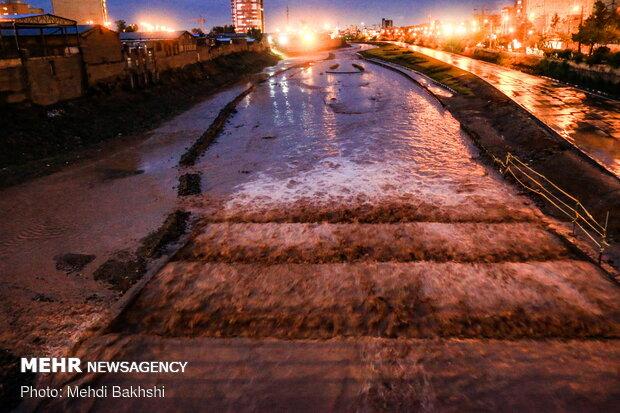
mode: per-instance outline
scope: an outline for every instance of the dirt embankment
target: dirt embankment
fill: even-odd
[[[278,58],[269,53],[244,52],[221,57],[208,62],[198,63],[179,70],[173,70],[163,74],[158,84],[147,89],[132,91],[116,91],[108,94],[102,93],[48,107],[26,106],[0,106],[0,117],[3,121],[3,133],[0,137],[0,187],[9,186],[32,177],[49,173],[61,166],[85,155],[84,150],[105,141],[143,132],[187,109],[218,89],[238,81],[247,75],[261,71],[265,67],[274,65]]]
[[[436,80],[448,85],[460,93],[450,97],[436,96],[461,124],[463,128],[483,150],[488,156],[505,159],[508,152],[525,161],[534,169],[575,197],[590,211],[599,222],[604,222],[607,212],[620,211],[620,181],[594,164],[566,141],[544,127],[536,120],[505,95],[475,75],[429,57],[398,46],[382,44],[378,48],[362,53],[369,57],[378,58],[412,68],[428,75]],[[620,216],[611,212],[608,225],[608,234],[613,241],[620,239]],[[561,219],[567,219],[562,215],[557,215],[557,211],[541,202],[541,207],[546,208],[546,212]]]

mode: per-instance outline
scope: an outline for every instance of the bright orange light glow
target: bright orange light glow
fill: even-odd
[[[444,24],[442,27],[442,34],[446,36],[450,36],[454,34],[454,29],[452,25],[450,24]]]
[[[138,26],[139,26],[139,30],[145,32],[172,32],[175,30],[169,26],[161,24],[154,24],[149,22],[143,21],[141,21]]]
[[[289,44],[289,37],[287,34],[283,33],[278,35],[278,43],[283,46],[285,46]]]
[[[302,35],[302,42],[303,42],[305,46],[313,46],[316,41],[316,37],[314,33],[307,31],[309,32],[304,32]]]

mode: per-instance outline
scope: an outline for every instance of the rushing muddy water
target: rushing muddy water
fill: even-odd
[[[203,193],[185,201],[201,220],[192,244],[152,282],[122,325],[137,326],[137,331],[149,331],[152,323],[155,334],[308,338],[347,335],[400,335],[397,328],[404,328],[404,337],[432,334],[449,336],[473,322],[473,331],[485,331],[488,320],[504,319],[506,326],[485,336],[502,337],[549,334],[563,337],[617,334],[615,323],[598,319],[606,310],[616,314],[618,307],[611,303],[604,310],[595,303],[607,283],[594,266],[581,264],[559,239],[545,228],[540,212],[497,175],[477,160],[479,155],[454,118],[423,89],[398,73],[361,61],[352,50],[339,52],[335,59],[295,69],[258,86],[240,104],[224,131],[193,169],[203,174]],[[458,293],[454,282],[431,288],[435,273],[448,279],[451,270],[471,278],[469,287],[479,283],[486,300],[498,295],[489,312],[475,310],[473,303],[482,299],[473,289]],[[530,289],[538,291],[538,304],[549,308],[543,319],[526,309],[516,296],[506,296],[513,278],[521,278],[520,295]],[[575,297],[573,288],[556,284],[555,274],[570,274],[593,279],[602,289],[590,295],[584,290]],[[421,333],[414,326],[428,316],[437,324]],[[584,312],[567,303],[577,300],[591,308]],[[456,270],[440,265],[446,262],[468,263]],[[387,269],[373,267],[377,262],[397,263]],[[503,265],[511,261],[509,276]],[[583,331],[581,322],[591,325]]]
[[[291,208],[317,209],[369,204],[379,206],[392,202],[419,206],[420,215],[443,215],[442,220],[484,220],[497,209],[504,210],[506,220],[514,214],[522,217],[533,213],[508,188],[476,161],[478,155],[454,119],[432,98],[412,82],[388,70],[373,66],[362,72],[352,74],[354,57],[351,51],[339,54],[337,59],[318,63],[308,68],[294,70],[261,85],[243,101],[224,133],[197,165],[204,178],[206,195],[195,199],[192,205],[199,212],[206,207],[215,207],[216,219],[245,215],[245,219],[264,219],[265,215],[289,214]],[[339,65],[335,73],[327,73],[334,64]]]

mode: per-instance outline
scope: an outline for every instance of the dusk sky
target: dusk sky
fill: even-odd
[[[487,1],[473,0],[265,0],[267,30],[273,30],[277,27],[284,26],[286,5],[288,2],[291,12],[291,24],[304,21],[311,25],[321,25],[325,23],[342,26],[364,22],[368,24],[376,24],[384,17],[393,19],[397,25],[420,23],[430,15],[437,18],[471,14],[474,8],[486,7],[491,8],[512,2],[508,0],[491,0]],[[110,16],[112,20],[123,19],[129,22],[144,20],[154,23],[166,24],[176,28],[190,28],[199,25],[192,20],[204,16],[207,20],[207,26],[230,24],[230,0],[108,0]],[[51,11],[51,0],[30,0],[31,4]]]

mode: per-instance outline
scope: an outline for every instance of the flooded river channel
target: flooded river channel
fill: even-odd
[[[188,360],[188,373],[182,377],[140,374],[96,376],[97,385],[166,385],[168,397],[158,400],[55,400],[50,407],[88,407],[91,411],[140,409],[257,411],[498,410],[579,410],[586,407],[610,411],[620,398],[617,378],[620,292],[594,264],[579,257],[550,229],[538,208],[480,160],[480,155],[457,121],[423,89],[396,72],[360,60],[354,48],[338,51],[333,58],[290,70],[261,83],[242,101],[222,133],[195,165],[177,172],[201,174],[201,194],[177,200],[177,207],[190,211],[197,220],[190,242],[150,281],[105,334],[90,338],[76,352],[84,358],[128,360]],[[169,126],[181,130],[209,118],[209,106],[194,108],[192,116]]]

